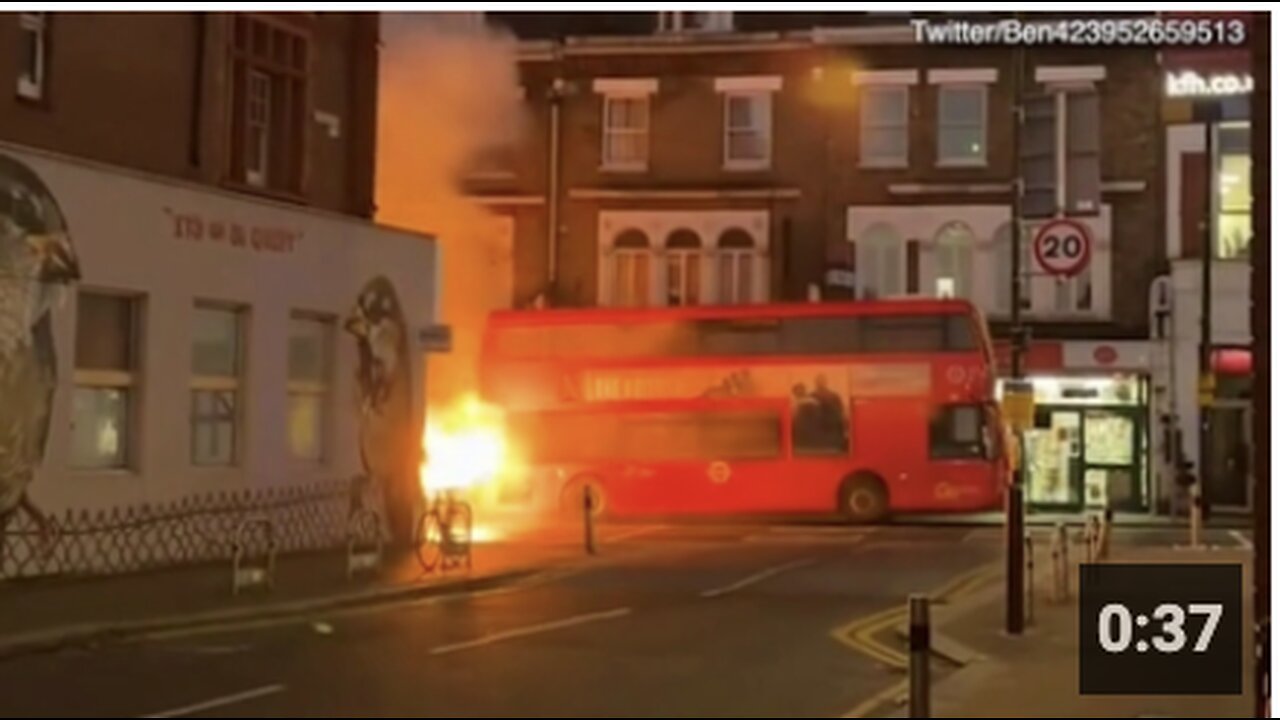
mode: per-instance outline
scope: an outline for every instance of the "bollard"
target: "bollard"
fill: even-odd
[[[1034,541],[1030,533],[1025,537],[1026,573],[1026,587],[1027,595],[1026,606],[1027,626],[1034,625],[1035,611],[1035,599],[1034,582],[1035,574]]]
[[[270,590],[274,588],[276,557],[278,548],[274,524],[268,516],[255,516],[242,520],[237,527],[233,540],[232,585],[232,594],[237,597],[244,588],[258,587]],[[260,534],[257,538],[252,534],[256,531]],[[255,555],[254,550],[261,551]]]
[[[1201,548],[1202,536],[1203,514],[1203,505],[1202,488],[1200,482],[1195,482],[1191,488],[1190,530],[1191,534],[1190,547],[1197,550]]]
[[[358,574],[364,572],[375,572],[381,567],[384,552],[382,524],[381,517],[376,511],[369,508],[364,508],[353,513],[348,521],[347,572],[348,579],[352,579]]]
[[[1104,513],[1099,538],[1099,560],[1104,560],[1108,558],[1110,553],[1111,533],[1114,520],[1114,510],[1108,507]]]
[[[583,499],[584,513],[585,546],[587,554],[593,556],[597,554],[597,550],[595,532],[595,500],[593,490],[589,484],[584,487],[584,495]]]
[[[1100,527],[1099,518],[1095,515],[1091,515],[1088,521],[1086,535],[1086,557],[1089,564],[1095,563],[1099,560],[1098,551],[1099,547]]]
[[[910,647],[909,670],[909,718],[930,718],[930,680],[931,638],[929,598],[924,595],[912,595],[909,599],[909,616],[910,620],[909,639]]]
[[[1054,596],[1056,602],[1066,602],[1071,598],[1070,578],[1070,542],[1068,530],[1064,523],[1058,523],[1054,530],[1053,551]]]

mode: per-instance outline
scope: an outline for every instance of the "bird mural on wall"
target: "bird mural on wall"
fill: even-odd
[[[360,404],[359,445],[365,482],[381,484],[386,496],[387,517],[393,538],[405,544],[412,538],[415,515],[421,496],[417,473],[422,446],[414,428],[408,331],[402,308],[394,287],[386,277],[377,277],[366,284],[344,324],[345,330],[355,338],[358,352],[357,381]]]
[[[57,383],[57,364],[51,312],[62,290],[80,279],[79,265],[64,216],[49,188],[29,167],[8,156],[0,155],[0,542],[10,521],[23,509],[33,517],[47,542],[52,536],[51,523],[31,499],[28,491],[45,456]]]

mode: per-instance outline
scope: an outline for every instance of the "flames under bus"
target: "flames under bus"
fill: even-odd
[[[584,486],[598,494],[600,511],[616,514],[840,513],[857,522],[877,521],[892,513],[978,511],[999,507],[1006,474],[1000,419],[995,401],[995,358],[984,319],[970,303],[950,300],[889,300],[855,303],[609,310],[567,310],[495,313],[485,331],[480,383],[486,400],[506,409],[508,439],[528,466],[516,494],[569,511],[581,509]]]

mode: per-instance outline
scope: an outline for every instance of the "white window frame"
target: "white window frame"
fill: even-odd
[[[625,92],[614,91],[603,93],[601,109],[601,169],[608,172],[645,172],[649,169],[652,146],[652,105],[650,93],[641,91]],[[611,104],[617,102],[637,102],[642,103],[643,128],[615,128],[610,125],[611,114],[610,110]],[[610,138],[628,134],[642,138],[643,157],[639,159],[621,160],[610,157]]]
[[[904,83],[863,83],[859,89],[859,166],[864,168],[885,169],[903,169],[910,166],[911,85]],[[901,125],[872,125],[868,120],[868,95],[894,93],[901,96],[903,103],[903,119]],[[870,145],[868,141],[869,130],[883,130],[885,129],[900,129],[904,137],[903,152],[902,157],[869,156],[867,150]]]
[[[1213,131],[1215,135],[1212,183],[1212,207],[1208,209],[1212,216],[1212,233],[1214,260],[1225,262],[1248,262],[1250,258],[1249,246],[1257,239],[1253,236],[1251,225],[1249,242],[1240,254],[1228,255],[1224,252],[1223,237],[1224,220],[1229,217],[1251,217],[1251,210],[1226,209],[1224,201],[1223,184],[1224,180],[1223,165],[1225,158],[1239,153],[1224,153],[1223,133],[1250,127],[1249,121],[1226,121],[1216,125]],[[1252,201],[1256,203],[1258,199],[1252,188],[1252,176],[1246,176],[1245,182],[1249,183]],[[1246,155],[1251,164],[1256,161],[1250,155]]]
[[[246,134],[244,166],[246,183],[256,187],[266,187],[270,177],[271,112],[272,104],[271,75],[258,69],[250,68],[247,73],[245,96],[245,112]],[[261,133],[261,142],[255,155],[252,140],[255,133]],[[262,104],[262,121],[255,120],[254,105]],[[265,94],[261,97],[255,97],[255,91],[260,88],[264,89]]]
[[[231,303],[201,300],[194,303],[193,308],[221,311],[234,314],[236,319],[237,345],[236,376],[196,374],[192,367],[189,392],[189,461],[193,467],[214,469],[238,467],[243,460],[245,431],[244,422],[244,408],[245,396],[242,379],[246,372],[247,344],[248,335],[247,328],[248,307]],[[196,395],[200,392],[232,392],[236,401],[232,417],[231,457],[229,462],[196,462],[197,425],[203,421],[216,421],[216,418],[198,417],[195,409]]]
[[[756,286],[757,260],[759,253],[752,249],[736,248],[717,248],[714,254],[714,266],[713,271],[716,279],[717,289],[716,297],[721,304],[728,305],[751,304],[759,301]],[[729,266],[729,282],[726,286],[721,268],[727,262]],[[745,272],[742,265],[743,260],[747,261]],[[745,287],[745,296],[738,290]]]
[[[931,293],[935,296],[965,299],[976,302],[974,295],[974,275],[977,244],[977,238],[973,228],[960,220],[959,225],[963,227],[966,234],[964,241],[949,240],[943,233],[948,229],[947,224],[937,230],[933,239],[933,268],[932,279],[934,286]],[[942,275],[944,259],[954,266],[955,274]],[[942,291],[944,278],[950,279],[951,294],[943,296]]]
[[[294,462],[316,465],[325,465],[330,457],[330,423],[336,335],[336,321],[333,316],[317,312],[301,311],[292,311],[289,320],[291,326],[296,322],[312,323],[322,327],[323,377],[319,380],[299,380],[289,376],[287,383],[287,401],[291,411],[293,399],[300,397],[316,398],[319,402],[320,418],[319,452],[317,457],[308,457],[297,454],[290,437],[289,453]]]
[[[1053,95],[1056,106],[1056,150],[1058,173],[1058,207],[1066,206],[1067,180],[1066,176],[1068,132],[1067,124],[1068,96],[1074,92],[1100,92],[1096,83],[1105,81],[1107,74],[1106,66],[1041,66],[1036,69],[1036,80],[1044,85],[1045,92]],[[1093,274],[1104,255],[1096,249],[1085,272],[1069,278],[1054,278],[1050,301],[1044,312],[1036,308],[1033,312],[1038,318],[1047,320],[1058,319],[1066,320],[1095,317],[1100,314],[1099,290]],[[1024,237],[1025,248],[1034,243],[1034,231]],[[1108,239],[1114,230],[1114,215],[1107,214],[1113,225],[1108,229]],[[1084,299],[1088,301],[1086,306],[1080,305]]]
[[[625,308],[630,307],[652,307],[654,284],[653,279],[655,262],[660,258],[652,249],[626,248],[614,248],[609,255],[611,294],[610,300],[613,307]],[[647,295],[640,294],[636,282],[639,262],[642,257],[647,264],[645,283]],[[629,264],[625,287],[617,282],[620,275],[620,266],[623,262]]]
[[[769,169],[773,162],[773,91],[763,90],[733,90],[723,92],[723,157],[724,169],[733,171]],[[731,137],[736,133],[762,134],[764,151],[763,158],[734,158],[731,153]],[[761,116],[752,118],[753,123],[751,127],[736,128],[731,125],[732,121],[731,104],[734,100],[746,100],[752,103],[760,102],[754,106],[760,108]]]
[[[858,279],[858,293],[860,298],[872,298],[882,299],[905,294],[907,285],[907,240],[896,227],[889,225],[887,233],[865,233],[856,239],[856,263]],[[895,287],[883,288],[885,279],[891,280]],[[878,226],[872,226],[869,230],[876,230]],[[873,263],[875,272],[870,272]]]
[[[703,277],[705,265],[702,249],[686,248],[666,248],[663,253],[662,264],[664,279],[662,290],[663,304],[672,307],[696,306],[704,303],[706,299],[706,284]],[[691,275],[696,275],[697,298],[688,298],[688,291]],[[677,280],[675,296],[679,299],[672,303],[672,283]],[[677,268],[677,272],[672,273],[673,265]]]
[[[34,35],[36,45],[35,68],[20,68],[16,83],[16,90],[19,96],[34,101],[44,100],[47,71],[48,41],[48,14],[43,12],[24,12],[19,15],[20,32]]]
[[[1014,240],[1015,225],[1011,221],[1007,226],[1008,238],[1000,238],[1000,233],[1003,228],[997,228],[990,247],[995,256],[991,265],[995,272],[989,315],[1006,318],[1011,316],[1013,289],[1011,285],[1012,248]],[[1019,244],[1020,262],[1023,278],[1021,285],[1021,308],[1024,313],[1031,313],[1034,309],[1033,281],[1036,268],[1032,245],[1033,238],[1024,233]]]
[[[988,87],[984,84],[968,83],[953,83],[938,85],[937,167],[945,168],[986,167],[989,163],[989,142],[990,136],[989,119],[990,111],[989,104],[990,100]],[[942,140],[944,131],[950,128],[972,128],[972,123],[948,123],[943,111],[945,94],[954,92],[977,92],[980,96],[980,116],[977,123],[981,134],[981,147],[982,151],[980,156],[947,157],[943,153],[944,144]]]
[[[122,391],[126,397],[127,409],[123,430],[124,454],[123,461],[118,465],[106,467],[77,464],[69,452],[68,461],[72,471],[86,473],[131,471],[135,469],[138,444],[137,432],[141,426],[138,420],[139,405],[138,401],[142,380],[140,357],[141,351],[141,329],[143,296],[119,292],[102,291],[89,289],[81,292],[80,299],[87,295],[94,295],[121,300],[129,304],[130,336],[127,341],[130,348],[132,365],[128,370],[84,369],[79,367],[78,357],[73,359],[74,366],[73,381],[76,389],[106,389]],[[77,324],[81,321],[77,312]]]

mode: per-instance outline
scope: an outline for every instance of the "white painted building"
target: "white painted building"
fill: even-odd
[[[195,494],[279,487],[347,479],[361,471],[362,415],[356,338],[346,327],[358,300],[376,278],[385,278],[398,296],[402,314],[403,391],[409,431],[421,425],[425,368],[416,338],[437,317],[436,244],[429,238],[345,217],[11,146],[0,146],[0,153],[34,171],[62,210],[83,278],[52,316],[58,380],[47,452],[29,495],[43,510],[90,509],[164,502]],[[392,308],[381,303],[367,308],[375,314]]]
[[[1164,324],[1152,322],[1159,355],[1166,359],[1156,380],[1161,412],[1167,417],[1172,433],[1164,463],[1173,464],[1179,442],[1185,459],[1200,469],[1202,460],[1201,445],[1200,361],[1203,282],[1203,223],[1207,218],[1213,251],[1211,336],[1217,392],[1212,406],[1214,443],[1208,454],[1206,493],[1218,507],[1247,507],[1251,503],[1248,465],[1240,449],[1252,445],[1250,396],[1252,368],[1250,352],[1251,272],[1247,250],[1252,242],[1250,128],[1246,120],[1247,102],[1224,104],[1224,119],[1207,129],[1204,123],[1171,124],[1167,129],[1166,229],[1171,273],[1153,288],[1153,309],[1169,318]],[[1212,149],[1208,148],[1208,131],[1213,133]]]

